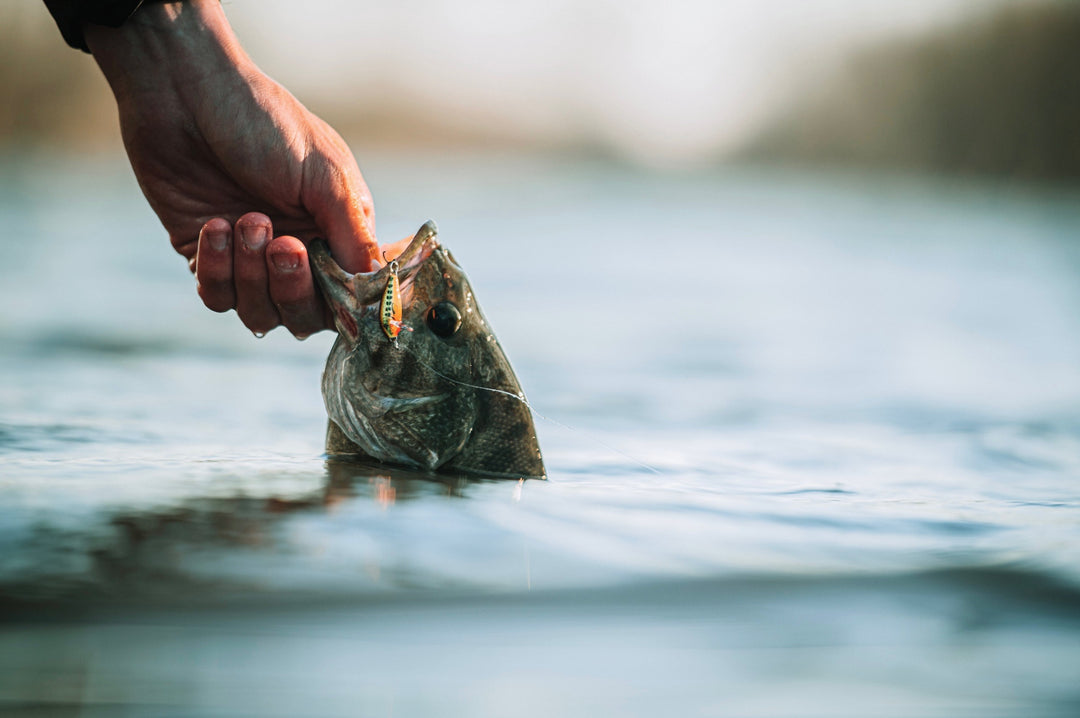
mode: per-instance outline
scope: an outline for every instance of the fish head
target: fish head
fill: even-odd
[[[510,477],[543,477],[545,472],[531,413],[510,364],[477,302],[469,280],[451,253],[438,242],[435,224],[429,221],[419,230],[405,249],[378,271],[349,275],[334,262],[324,242],[314,241],[309,250],[313,273],[334,316],[339,335],[327,361],[321,386],[331,425],[329,434],[339,437],[327,447],[328,453],[360,453],[385,462],[426,469]],[[396,338],[390,338],[381,311],[392,275],[396,275],[401,312]]]

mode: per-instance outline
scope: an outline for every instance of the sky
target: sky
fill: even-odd
[[[509,141],[510,145],[595,150],[646,165],[710,163],[745,144],[769,122],[823,87],[858,58],[858,50],[898,39],[915,39],[1005,5],[1030,4],[1041,0],[516,0],[511,3],[483,0],[224,0],[224,7],[242,43],[259,65],[344,134],[354,146],[395,140],[422,148],[462,138],[471,144]],[[0,0],[0,55],[6,57],[0,77],[0,137],[21,137],[19,131],[49,138],[72,136],[86,144],[86,137],[115,142],[115,109],[90,58],[64,48],[42,3],[23,0]],[[78,105],[80,117],[65,121],[65,103]]]
[[[1001,4],[1006,0],[804,0],[664,0],[520,0],[511,4],[494,0],[330,0],[300,4],[287,0],[231,0],[225,7],[242,41],[263,69],[301,96],[354,105],[362,111],[393,116],[437,117],[440,124],[556,144],[579,142],[600,145],[637,160],[662,163],[721,153],[739,144],[784,103],[805,88],[819,84],[857,49],[891,39],[915,36]]]

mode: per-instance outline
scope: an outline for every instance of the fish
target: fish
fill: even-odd
[[[328,416],[326,451],[330,457],[359,457],[415,469],[507,478],[546,478],[546,471],[529,405],[513,369],[480,307],[464,270],[439,240],[435,222],[427,221],[403,250],[375,272],[348,274],[334,260],[325,241],[317,238],[309,245],[309,261],[316,281],[333,316],[338,336],[328,356],[322,378],[322,393]]]

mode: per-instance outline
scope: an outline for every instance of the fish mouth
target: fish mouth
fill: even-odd
[[[394,257],[386,257],[389,261],[383,266],[373,272],[349,274],[333,258],[325,240],[319,238],[313,239],[308,248],[309,262],[314,276],[333,314],[339,333],[347,334],[355,340],[358,335],[357,319],[366,308],[378,302],[392,273],[396,271],[400,282],[406,283],[423,263],[439,246],[437,238],[438,231],[434,221],[428,219],[415,234],[406,248]]]

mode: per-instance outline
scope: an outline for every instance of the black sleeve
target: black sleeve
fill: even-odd
[[[83,28],[89,23],[115,27],[119,27],[143,4],[143,0],[45,0],[45,4],[56,22],[65,41],[72,47],[90,52],[84,40]]]

